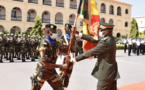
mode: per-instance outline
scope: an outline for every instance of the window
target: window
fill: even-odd
[[[16,17],[16,11],[12,11],[12,17]]]
[[[128,22],[125,22],[125,27],[128,27]]]

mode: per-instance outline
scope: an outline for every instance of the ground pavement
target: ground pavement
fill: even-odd
[[[27,60],[27,62],[22,62],[19,60],[15,60],[15,62],[13,63],[9,63],[8,61],[4,60],[4,63],[0,63],[0,90],[30,90],[31,86],[30,76],[31,76],[34,71],[35,73],[36,63],[38,62],[30,62],[30,60]],[[123,50],[117,50],[116,61],[117,59],[119,71],[121,77],[118,81],[118,87],[121,87],[132,84],[140,83],[145,81],[145,55],[141,55],[139,56],[132,54],[130,55],[132,56],[128,56],[127,53],[124,53]],[[69,90],[96,90],[97,81],[98,80],[91,76],[92,69],[94,68],[95,62],[97,61],[96,57],[95,59],[89,60],[89,59],[79,62],[75,64],[73,72],[71,77],[70,82],[68,89]],[[52,90],[52,89],[46,82],[41,90]],[[118,89],[121,90],[126,90],[124,89]],[[137,89],[133,89],[131,90],[135,90]]]

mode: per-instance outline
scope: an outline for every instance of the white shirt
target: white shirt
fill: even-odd
[[[130,39],[128,39],[128,44],[131,45],[132,45],[132,40]]]
[[[137,46],[140,46],[140,41],[138,39],[136,43],[137,43]]]

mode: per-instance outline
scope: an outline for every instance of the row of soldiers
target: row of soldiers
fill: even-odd
[[[131,51],[131,49],[133,53],[139,55],[141,53],[143,56],[145,53],[145,38],[133,38],[135,39],[130,38],[128,39],[124,39],[124,51],[126,54],[127,45],[128,43],[128,56],[130,56]]]
[[[19,35],[18,36],[13,34],[14,33],[8,34],[7,35],[0,32],[0,63],[2,63],[4,58],[7,60],[11,61],[9,62],[14,62],[14,58],[17,58],[17,60],[22,60],[23,63],[24,61],[25,63],[26,59],[30,59],[31,57],[31,61],[36,61],[34,60],[38,58],[37,56],[36,49],[38,45],[39,44],[41,39],[36,37],[37,36],[32,36],[31,38],[29,34],[26,38],[25,34],[21,35],[23,36]]]

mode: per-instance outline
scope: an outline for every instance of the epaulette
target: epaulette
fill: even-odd
[[[95,36],[92,38],[98,41],[100,39],[96,36]]]
[[[105,37],[100,40],[103,40],[104,41],[108,39],[108,37]]]

